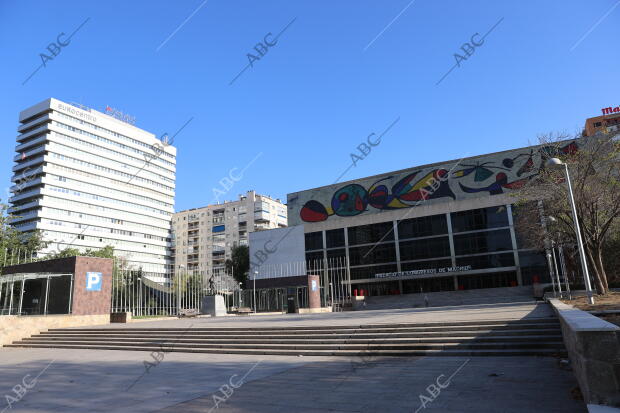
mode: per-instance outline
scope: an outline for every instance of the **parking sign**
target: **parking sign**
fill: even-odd
[[[86,272],[86,290],[89,291],[101,291],[102,279],[102,273],[100,272]]]

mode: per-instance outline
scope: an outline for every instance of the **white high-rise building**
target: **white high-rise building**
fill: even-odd
[[[79,107],[51,98],[20,112],[13,181],[10,213],[18,217],[13,221],[13,226],[24,232],[40,229],[49,245],[38,254],[42,256],[70,247],[82,250],[113,246],[117,257],[122,257],[129,268],[140,269],[160,281],[172,270],[169,255],[171,217],[174,211],[176,148],[158,139],[155,135],[109,115],[81,106]]]

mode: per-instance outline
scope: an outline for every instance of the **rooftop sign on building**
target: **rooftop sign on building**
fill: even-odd
[[[136,120],[135,117],[128,114],[126,114],[119,110],[106,105],[105,112],[106,114],[124,122],[134,125]]]
[[[617,107],[612,107],[602,108],[601,110],[603,114],[604,115],[608,115],[616,113],[620,113],[620,106],[615,106]]]

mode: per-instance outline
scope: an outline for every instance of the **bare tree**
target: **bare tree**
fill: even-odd
[[[564,172],[545,168],[545,160],[554,157],[559,158],[568,165],[578,217],[588,263],[588,267],[599,294],[608,293],[608,280],[603,258],[604,246],[610,236],[612,227],[619,221],[620,213],[620,134],[608,133],[591,137],[574,137],[574,145],[567,145],[571,138],[566,135],[544,135],[539,137],[540,144],[541,166],[538,175],[514,195],[519,198],[520,212],[517,222],[526,233],[526,241],[538,247],[542,245],[548,248],[544,240],[552,236],[558,241],[576,245],[576,237]],[[533,207],[532,200],[542,200],[540,207]]]

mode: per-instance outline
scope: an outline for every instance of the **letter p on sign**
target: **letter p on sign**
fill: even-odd
[[[98,272],[87,272],[86,275],[86,290],[89,291],[101,291],[102,281],[102,273]]]

